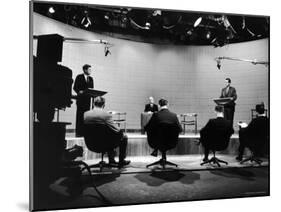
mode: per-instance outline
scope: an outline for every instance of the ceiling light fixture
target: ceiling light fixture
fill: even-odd
[[[222,59],[220,57],[215,59],[217,63],[217,67],[219,71],[221,67],[221,61]]]
[[[92,23],[88,15],[88,13],[85,13],[85,15],[82,20],[81,23],[85,28],[89,28],[87,27],[91,26]]]
[[[211,32],[209,30],[206,34],[206,39],[210,39],[211,37]]]
[[[112,53],[109,51],[109,46],[106,45],[104,49],[105,55],[105,56],[109,56],[107,55]]]
[[[148,22],[146,22],[145,27],[145,29],[149,30],[151,26],[152,25]]]
[[[54,7],[49,7],[49,11],[48,9],[49,13],[51,13],[51,14],[55,13],[55,11]]]
[[[109,14],[107,12],[104,16],[104,19],[109,20]]]
[[[201,23],[202,19],[202,17],[199,17],[194,23],[194,27],[196,27]]]
[[[157,15],[161,16],[162,13],[161,10],[154,10],[152,14],[153,16],[157,16]]]

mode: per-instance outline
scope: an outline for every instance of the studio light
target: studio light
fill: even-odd
[[[202,19],[202,17],[199,17],[194,23],[194,27],[196,27],[201,23]]]
[[[154,10],[152,14],[153,16],[157,16],[157,15],[161,16],[162,12],[161,10]]]
[[[217,67],[220,71],[221,65],[221,59],[219,58],[216,59],[217,65]]]
[[[53,7],[49,7],[49,10],[48,10],[50,14],[51,14],[55,13],[55,9]]]
[[[193,31],[194,30],[190,29],[186,31],[186,34],[189,36],[191,36],[193,32]]]
[[[91,24],[91,19],[90,21],[89,17],[84,17],[81,22],[82,25],[86,28],[88,28]]]
[[[145,27],[145,29],[149,30],[151,26],[152,25],[148,22],[146,22]]]
[[[104,16],[104,19],[109,20],[109,14],[107,12]]]
[[[112,53],[109,51],[109,47],[107,46],[105,46],[104,53],[105,51],[105,56],[109,56],[107,55]]]
[[[209,30],[206,34],[206,39],[210,39],[211,37],[211,32]]]
[[[86,28],[87,28],[92,25],[91,19],[89,18],[88,11],[84,11],[85,15],[82,19],[81,21],[81,25],[82,25]]]

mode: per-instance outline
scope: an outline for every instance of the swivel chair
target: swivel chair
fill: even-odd
[[[104,167],[112,168],[113,167],[118,167],[118,164],[110,164],[105,162],[104,159],[104,155],[105,153],[114,149],[119,146],[122,134],[116,132],[109,127],[109,126],[102,124],[85,124],[84,127],[84,135],[85,143],[88,149],[93,152],[100,153],[101,153],[101,161],[97,164],[90,165],[89,168],[100,168],[100,173]]]
[[[268,149],[269,137],[269,122],[267,117],[259,117],[252,121],[252,123],[246,128],[244,128],[240,129],[239,133],[239,137],[240,143],[244,143],[245,147],[246,147],[250,150],[251,154],[251,155],[240,162],[240,164],[242,164],[248,161],[253,162],[255,162],[260,165],[263,161],[261,160],[259,156],[263,155],[266,149],[267,151]]]
[[[162,156],[160,160],[153,163],[149,164],[145,167],[149,168],[150,166],[161,165],[164,170],[166,165],[169,165],[177,167],[178,165],[174,163],[167,161],[166,155],[166,151],[175,148],[178,142],[179,131],[177,126],[172,125],[163,123],[164,124],[160,124],[157,128],[152,131],[148,131],[147,134],[147,139],[149,144],[152,148],[160,150]]]
[[[231,134],[230,134],[222,129],[213,129],[213,130],[209,132],[204,134],[202,133],[200,133],[200,142],[202,143],[203,147],[208,149],[213,152],[213,156],[212,158],[205,161],[200,164],[201,166],[208,163],[211,164],[211,163],[215,164],[219,167],[221,166],[220,163],[224,163],[224,164],[228,165],[228,162],[222,160],[216,157],[216,151],[220,151],[225,150],[228,146]]]

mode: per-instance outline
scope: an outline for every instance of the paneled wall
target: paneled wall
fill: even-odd
[[[82,70],[82,65],[86,63],[92,64],[95,89],[109,91],[106,95],[106,109],[127,112],[127,127],[131,129],[140,129],[140,114],[143,110],[148,97],[152,95],[157,100],[162,97],[169,100],[171,110],[177,113],[192,112],[198,113],[198,121],[199,129],[205,124],[208,119],[214,116],[213,109],[215,105],[212,99],[219,97],[221,89],[225,84],[224,79],[229,76],[232,80],[232,85],[236,88],[238,96],[234,122],[241,121],[250,121],[250,109],[263,100],[268,108],[269,73],[267,67],[263,65],[255,65],[245,62],[223,60],[221,70],[217,69],[214,58],[218,56],[225,56],[246,59],[255,59],[268,61],[268,39],[236,44],[232,44],[219,48],[211,46],[183,46],[150,44],[117,39],[96,33],[92,33],[69,26],[47,18],[38,14],[34,14],[34,35],[57,33],[63,36],[87,39],[104,39],[115,45],[110,50],[112,55],[104,56],[104,49],[102,45],[85,43],[64,43],[62,64],[73,70],[73,80]],[[74,128],[76,107],[75,102],[61,114],[61,120],[73,123],[69,128]],[[34,54],[36,54],[36,41],[34,41]]]

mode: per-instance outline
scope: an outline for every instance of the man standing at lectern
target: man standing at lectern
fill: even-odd
[[[232,127],[233,125],[234,114],[235,108],[235,102],[237,98],[236,90],[235,88],[230,86],[231,82],[231,80],[230,78],[226,78],[225,80],[226,84],[226,87],[223,88],[221,92],[220,98],[231,98],[231,99],[228,103],[224,104],[224,118],[227,120],[231,121]]]
[[[90,110],[91,102],[91,97],[86,95],[85,92],[88,88],[94,88],[94,83],[93,78],[89,75],[91,75],[91,66],[87,64],[86,64],[82,67],[84,73],[82,74],[77,75],[77,76],[75,80],[73,89],[77,94],[77,98],[76,105],[77,103],[76,122],[76,136],[78,137],[83,136],[83,119],[84,112]]]

